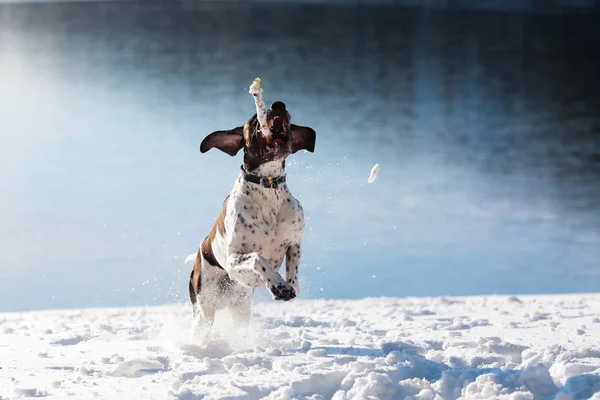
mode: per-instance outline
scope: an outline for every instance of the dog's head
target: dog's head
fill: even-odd
[[[278,101],[273,103],[267,113],[267,123],[272,134],[271,136],[264,136],[255,113],[244,125],[228,130],[216,131],[208,135],[202,142],[199,149],[203,154],[214,147],[234,157],[243,147],[245,163],[257,166],[270,161],[284,160],[289,155],[303,149],[314,152],[316,133],[312,128],[290,124],[291,117],[283,102]]]

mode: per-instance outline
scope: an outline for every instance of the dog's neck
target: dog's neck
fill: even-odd
[[[285,176],[285,161],[273,161],[265,163],[250,171],[246,170],[246,163],[242,166],[245,171],[241,171],[240,175],[236,184],[240,192],[251,198],[262,209],[266,210],[264,214],[264,218],[273,218],[272,211],[278,209],[284,201],[289,198],[289,191],[286,183],[284,182],[274,187],[265,187],[260,184],[249,181],[243,178],[245,172],[259,177],[264,179],[273,178],[273,179]]]
[[[251,169],[248,163],[244,162],[243,169],[248,173],[256,176],[260,178],[277,178],[285,175],[285,160],[281,161],[272,161],[263,163]]]

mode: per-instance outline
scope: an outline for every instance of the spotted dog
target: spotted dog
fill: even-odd
[[[262,132],[255,113],[244,125],[228,130],[213,132],[202,141],[199,149],[203,154],[214,147],[233,157],[243,148],[244,158],[240,173],[234,184],[231,192],[226,198],[210,232],[201,243],[197,253],[188,258],[195,260],[189,281],[189,294],[193,307],[195,326],[210,330],[213,323],[216,311],[227,307],[240,322],[247,324],[250,318],[252,296],[255,288],[265,285],[275,300],[289,301],[299,294],[298,268],[301,256],[301,240],[304,228],[304,213],[300,202],[291,194],[286,183],[285,160],[289,155],[301,150],[314,151],[316,133],[312,128],[290,124],[290,115],[283,102],[274,102],[267,113],[267,123],[272,135],[265,136]],[[278,273],[286,257],[286,275],[285,279]]]

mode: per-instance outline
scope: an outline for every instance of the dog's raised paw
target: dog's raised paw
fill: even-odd
[[[296,297],[295,290],[290,286],[286,284],[280,284],[276,286],[274,285],[270,287],[270,291],[273,296],[274,300],[279,300],[288,301]]]

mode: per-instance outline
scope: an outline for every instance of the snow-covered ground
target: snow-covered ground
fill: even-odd
[[[35,397],[82,399],[339,399],[441,399],[472,398],[543,399],[600,398],[600,294],[585,295],[460,297],[456,298],[372,298],[355,301],[307,300],[284,303],[269,302],[256,304],[252,327],[245,333],[224,313],[217,322],[219,336],[204,344],[190,340],[190,305],[141,308],[67,310],[0,314],[0,399]]]

